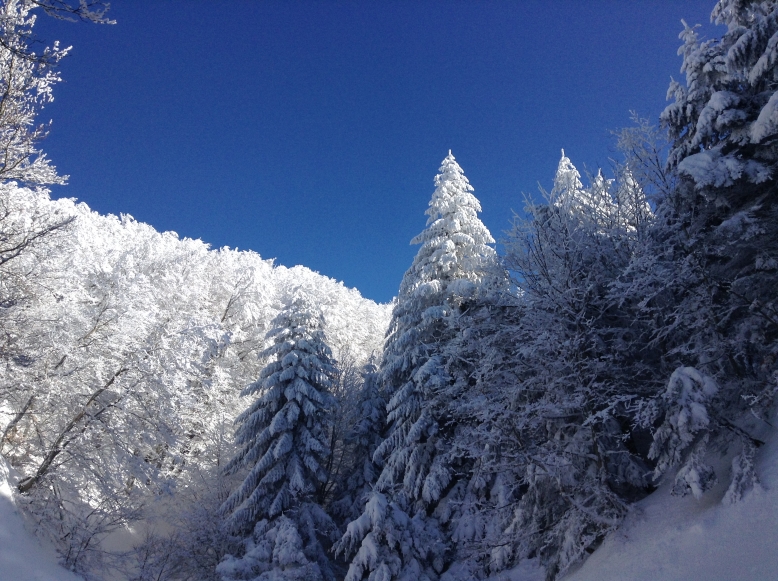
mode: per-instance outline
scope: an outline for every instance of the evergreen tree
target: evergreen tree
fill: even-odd
[[[768,415],[777,387],[775,361],[777,328],[771,292],[778,280],[773,268],[760,268],[756,245],[769,256],[775,251],[775,230],[769,222],[759,237],[749,235],[739,228],[727,233],[726,228],[702,228],[702,224],[720,211],[703,205],[692,191],[689,183],[683,179],[678,191],[657,208],[658,227],[652,229],[644,250],[629,266],[630,278],[619,292],[620,299],[642,304],[636,317],[653,327],[646,348],[661,355],[656,369],[669,379],[667,388],[640,410],[635,421],[654,432],[649,458],[656,461],[655,481],[675,471],[674,494],[684,495],[690,492],[698,497],[715,483],[718,475],[702,461],[711,450],[741,449],[733,464],[731,498],[742,497],[744,483],[754,483],[753,449],[763,443],[752,435],[760,431],[752,420]],[[753,223],[758,229],[761,218]]]
[[[561,156],[554,179],[554,184],[550,196],[556,205],[564,207],[579,205],[581,200],[584,196],[584,187],[581,180],[581,176],[577,169],[566,155],[564,149],[561,149]]]
[[[314,581],[322,579],[322,570],[314,560],[310,559],[296,522],[282,514],[271,523],[265,519],[258,522],[252,535],[245,540],[245,554],[239,559],[229,555],[217,566],[217,572],[226,581],[251,579],[253,581]]]
[[[427,228],[411,242],[421,245],[412,265],[404,276],[388,332],[380,375],[383,387],[390,399],[387,406],[389,426],[387,436],[375,452],[374,460],[384,465],[364,514],[350,525],[337,549],[348,554],[361,545],[350,566],[348,580],[357,580],[380,571],[389,578],[434,578],[447,565],[442,538],[435,519],[427,516],[449,488],[456,475],[454,466],[462,460],[452,454],[451,443],[456,425],[451,414],[468,384],[455,381],[456,356],[447,349],[459,331],[458,320],[470,308],[483,282],[495,272],[495,251],[488,245],[494,241],[477,215],[481,208],[463,171],[449,151],[435,179],[435,189],[427,211]],[[379,560],[373,546],[380,546],[383,557]],[[403,541],[394,533],[394,529],[404,531]]]
[[[675,142],[668,161],[682,173],[692,177],[698,188],[706,186],[727,187],[741,179],[754,183],[762,183],[774,177],[775,164],[778,159],[775,140],[778,133],[778,76],[776,66],[778,59],[778,4],[773,0],[718,0],[711,16],[711,20],[728,27],[722,38],[701,42],[695,29],[685,24],[680,36],[685,43],[678,52],[684,56],[682,70],[686,76],[686,87],[674,81],[667,94],[676,101],[667,107],[661,117]]]
[[[579,173],[563,150],[554,181],[554,186],[548,197],[550,202],[556,207],[563,209],[577,221],[588,221],[601,235],[616,230],[643,231],[652,214],[642,188],[634,178],[628,164],[617,168],[618,180],[605,178],[601,170],[589,178],[591,183],[588,188],[584,187]]]
[[[243,389],[243,396],[258,394],[258,398],[237,419],[236,442],[241,448],[225,468],[227,475],[248,467],[248,473],[243,482],[229,497],[222,507],[222,512],[228,515],[228,527],[237,532],[247,534],[246,553],[242,559],[227,558],[222,569],[225,579],[328,579],[334,577],[325,550],[335,526],[319,505],[327,477],[325,466],[329,454],[327,414],[333,403],[329,390],[335,373],[334,363],[324,337],[321,321],[299,299],[277,316],[274,329],[267,335],[275,342],[262,354],[272,359],[263,370],[258,381]]]
[[[495,252],[488,244],[495,242],[477,215],[482,208],[461,168],[449,152],[435,179],[436,188],[429,205],[427,228],[410,242],[421,245],[412,265],[404,276],[388,332],[380,378],[391,398],[387,408],[391,426],[389,435],[376,452],[376,457],[388,459],[377,484],[382,489],[401,485],[408,497],[414,501],[421,498],[427,503],[437,500],[448,479],[443,467],[430,474],[437,431],[435,415],[444,411],[431,409],[435,396],[448,386],[449,378],[444,359],[444,346],[452,338],[456,315],[467,309],[468,301],[476,295],[479,283],[493,271]]]
[[[619,173],[613,201],[617,207],[616,211],[618,223],[627,231],[631,233],[639,239],[644,239],[647,234],[647,230],[653,218],[653,212],[647,200],[644,190],[635,178],[629,164],[618,167]]]
[[[645,425],[662,422],[654,437],[653,454],[659,461],[657,473],[678,467],[675,492],[701,494],[716,478],[700,461],[710,447],[735,447],[741,450],[733,465],[732,498],[741,496],[743,483],[753,482],[753,448],[760,444],[743,421],[749,414],[759,416],[769,411],[778,386],[775,378],[778,347],[778,312],[775,305],[775,288],[778,283],[778,206],[775,195],[775,178],[778,167],[778,106],[776,64],[778,57],[778,5],[775,1],[719,0],[711,19],[728,27],[722,38],[700,42],[695,30],[687,26],[681,34],[686,87],[673,81],[668,94],[676,100],[662,113],[662,120],[674,142],[667,165],[679,173],[679,183],[657,208],[659,226],[652,235],[652,251],[657,258],[644,265],[639,295],[660,298],[645,303],[662,314],[652,342],[665,352],[664,361],[673,365],[667,390],[644,415]],[[691,394],[707,394],[710,390],[683,387],[715,381],[716,394],[694,402],[707,421],[697,424],[696,437],[685,435],[674,419],[682,416]]]

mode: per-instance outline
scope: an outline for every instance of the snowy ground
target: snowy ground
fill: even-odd
[[[26,530],[24,523],[15,506],[9,482],[15,479],[4,458],[0,455],[0,581],[83,581],[83,579],[59,566],[55,552],[42,547],[38,539]]]
[[[720,503],[727,483],[722,483],[699,501],[690,496],[683,498],[671,497],[667,484],[641,502],[616,534],[610,536],[579,570],[566,577],[563,581],[778,581],[778,438],[773,430],[772,436],[759,451],[757,457],[760,487],[751,491],[738,503],[728,506]]]

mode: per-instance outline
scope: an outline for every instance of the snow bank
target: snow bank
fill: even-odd
[[[0,581],[83,581],[83,579],[59,566],[54,551],[47,551],[34,536],[25,529],[24,523],[15,506],[9,481],[14,477],[4,458],[0,455]]]
[[[741,501],[732,505],[720,503],[726,483],[721,484],[698,501],[691,496],[679,498],[670,495],[671,482],[640,503],[618,531],[606,539],[601,547],[576,571],[566,577],[564,581],[747,581],[777,579],[778,571],[778,438],[774,435],[759,452],[757,468],[761,486],[747,493]]]

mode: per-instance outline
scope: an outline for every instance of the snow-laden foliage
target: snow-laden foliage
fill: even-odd
[[[241,485],[228,498],[221,510],[230,515],[229,524],[235,530],[251,530],[260,519],[273,519],[288,509],[310,499],[319,499],[323,485],[327,480],[326,464],[331,452],[328,441],[329,415],[335,403],[330,391],[336,371],[318,319],[308,305],[296,300],[273,321],[276,327],[267,334],[274,344],[263,352],[262,358],[271,358],[257,380],[242,391],[241,396],[258,396],[235,420],[238,425],[235,438],[240,450],[225,467],[225,474],[232,474],[242,468],[248,468],[248,474]]]
[[[778,104],[776,66],[778,62],[778,4],[773,0],[719,0],[712,13],[712,20],[727,27],[727,31],[721,39],[700,40],[695,28],[686,25],[680,36],[685,43],[678,52],[684,57],[682,71],[686,77],[686,87],[673,80],[667,95],[675,101],[661,115],[675,142],[668,162],[693,179],[698,187],[727,187],[741,179],[760,184],[774,177],[776,159],[775,138],[778,133]]]
[[[38,115],[45,105],[53,101],[53,86],[62,80],[55,68],[58,62],[67,55],[70,49],[61,49],[57,43],[36,53],[31,38],[36,16],[30,13],[37,4],[30,0],[7,0],[0,5],[0,180],[15,180],[32,185],[55,184],[64,184],[68,176],[58,176],[54,167],[39,148],[39,144],[47,134],[47,124],[36,124]]]
[[[730,499],[739,497],[754,478],[750,451],[762,444],[756,435],[770,411],[775,390],[772,378],[778,341],[775,290],[778,279],[778,228],[778,207],[775,200],[776,127],[772,119],[777,82],[774,64],[778,34],[778,4],[772,1],[740,1],[720,0],[713,9],[712,20],[728,27],[722,38],[700,42],[693,28],[685,26],[682,50],[686,87],[673,82],[670,91],[677,101],[666,109],[661,118],[674,141],[667,165],[678,170],[680,180],[657,209],[659,226],[650,238],[645,258],[633,263],[632,297],[643,296],[646,309],[655,319],[654,346],[662,350],[666,364],[680,369],[692,367],[717,385],[716,395],[705,398],[705,427],[698,421],[671,429],[676,419],[686,417],[682,403],[658,402],[659,415],[647,413],[643,422],[664,421],[658,435],[670,448],[657,449],[658,471],[679,462],[675,492],[701,494],[720,474],[715,474],[706,457],[723,449],[743,450],[733,464]],[[690,396],[700,414],[702,402]],[[674,372],[668,390],[679,381]]]
[[[365,578],[384,581],[395,579],[403,581],[429,581],[436,578],[436,573],[442,569],[444,564],[442,559],[443,549],[439,531],[435,527],[434,521],[425,518],[421,512],[412,517],[397,503],[378,491],[372,491],[361,516],[349,524],[345,534],[336,546],[336,551],[348,554],[357,551],[349,566],[345,581],[359,581]],[[432,559],[432,566],[426,562]]]
[[[412,265],[403,278],[387,336],[380,378],[390,399],[387,407],[390,429],[387,437],[376,452],[376,459],[386,463],[377,484],[381,490],[400,486],[411,501],[421,500],[425,504],[437,501],[449,478],[445,466],[431,472],[436,446],[443,444],[436,437],[444,410],[433,408],[446,405],[447,397],[440,397],[450,383],[443,351],[446,343],[451,339],[457,315],[467,308],[467,301],[477,293],[479,284],[494,271],[495,252],[488,244],[494,242],[490,234],[477,216],[480,206],[460,166],[449,152],[435,179],[436,188],[429,205],[427,228],[411,242],[421,245]]]
[[[587,188],[583,186],[579,172],[562,149],[562,154],[554,180],[554,185],[548,197],[550,203],[568,213],[574,221],[583,222],[589,227],[606,235],[614,228],[625,228],[634,232],[644,231],[653,215],[643,188],[633,175],[629,163],[618,167],[618,183],[613,179],[605,178],[601,169],[591,179],[591,185]]]
[[[509,239],[507,257],[521,292],[512,335],[519,347],[511,398],[495,409],[506,409],[503,429],[518,432],[518,442],[504,441],[513,459],[505,471],[517,485],[510,492],[511,515],[495,513],[504,525],[503,543],[493,542],[493,567],[510,566],[518,558],[539,557],[551,579],[585,556],[624,518],[630,502],[649,492],[665,475],[674,480],[673,493],[700,496],[725,474],[716,474],[709,458],[714,451],[740,450],[732,462],[729,502],[741,497],[756,482],[752,455],[761,442],[754,434],[754,425],[770,408],[775,391],[769,375],[774,372],[776,327],[772,311],[774,270],[764,267],[778,240],[768,188],[743,181],[723,191],[662,174],[651,146],[652,132],[621,134],[628,157],[610,189],[613,205],[592,202],[570,162],[563,160],[549,205],[529,204],[530,221],[520,221]],[[646,207],[643,183],[655,193],[656,212]],[[605,191],[605,180],[595,175],[589,190]],[[560,191],[577,205],[555,203]],[[627,206],[640,210],[640,219],[620,210]],[[556,185],[574,183],[574,196]],[[618,217],[603,219],[615,205]]]
[[[241,560],[229,555],[216,569],[224,580],[277,581],[316,581],[322,579],[321,568],[314,562],[309,561],[303,542],[295,522],[286,516],[281,516],[271,523],[264,519],[256,523],[252,536],[247,540],[245,554]]]
[[[497,257],[472,188],[450,152],[440,167],[417,254],[392,309],[362,299],[358,292],[301,267],[281,268],[253,253],[219,249],[138,223],[129,216],[100,216],[72,200],[51,201],[46,191],[26,189],[8,179],[37,185],[61,181],[36,145],[46,131],[32,124],[59,78],[51,68],[66,51],[56,48],[35,57],[28,42],[32,4],[77,14],[73,2],[10,0],[1,5],[0,70],[5,89],[0,115],[7,165],[0,169],[0,450],[20,473],[18,504],[58,549],[66,566],[92,579],[241,581],[303,579],[462,581],[508,575],[511,568],[541,567],[549,581],[565,575],[619,526],[632,504],[666,481],[674,495],[701,497],[719,480],[725,503],[737,503],[759,484],[758,459],[778,390],[778,207],[775,194],[778,13],[775,0],[719,0],[712,19],[728,27],[723,38],[701,41],[688,25],[682,34],[686,86],[673,82],[660,130],[643,119],[616,134],[625,159],[584,179],[563,151],[551,193],[528,201]],[[134,538],[124,552],[105,550],[121,530]],[[238,395],[254,397],[247,410]]]
[[[276,518],[259,520],[250,535],[244,539],[242,554],[239,558],[228,553],[215,570],[222,581],[290,581],[294,580],[317,581],[328,581],[342,577],[333,567],[328,549],[338,535],[329,516],[316,502],[303,502]]]
[[[595,227],[605,227],[611,220],[617,209],[610,193],[611,180],[606,180],[600,171],[592,181],[591,187],[584,188],[578,171],[562,149],[562,155],[558,167],[550,197],[554,205],[582,220],[592,220]]]
[[[655,476],[660,476],[670,468],[681,463],[685,453],[691,446],[692,450],[676,477],[676,493],[684,495],[688,489],[698,498],[715,483],[715,476],[711,468],[702,464],[701,452],[707,440],[707,429],[710,422],[705,404],[714,396],[718,388],[713,380],[691,367],[682,367],[675,370],[671,376],[666,392],[662,396],[661,401],[667,409],[661,426],[654,431],[652,444],[648,457],[656,460]],[[704,445],[692,446],[698,441]]]
[[[73,527],[82,530],[94,555],[102,555],[96,534],[115,529],[127,521],[165,512],[192,495],[180,494],[195,481],[219,491],[227,482],[214,476],[232,453],[229,426],[240,409],[239,389],[257,378],[270,321],[298,294],[306,297],[323,311],[336,354],[346,348],[359,365],[379,348],[389,309],[364,300],[357,292],[306,269],[277,267],[253,253],[210,249],[200,241],[181,240],[173,233],[161,234],[127,216],[105,218],[70,200],[50,201],[47,194],[4,183],[0,203],[7,210],[0,227],[6,235],[2,266],[2,367],[0,371],[0,429],[4,454],[26,477],[28,507],[41,519],[40,532],[51,531],[58,543],[74,543]],[[75,569],[99,568],[99,564],[88,565],[82,552],[63,546],[63,552],[76,556]],[[107,517],[96,523],[98,506],[107,507]],[[150,514],[143,509],[154,498],[158,499]],[[192,552],[191,546],[179,546],[181,556]],[[188,528],[175,514],[169,520]],[[83,512],[93,514],[91,522],[80,517]],[[210,520],[218,522],[214,508]]]
[[[451,441],[458,424],[450,415],[469,384],[456,380],[457,356],[446,348],[461,329],[459,320],[479,294],[481,286],[496,278],[496,254],[489,245],[494,240],[477,216],[481,206],[461,168],[449,152],[435,179],[435,188],[427,212],[427,228],[411,242],[422,245],[403,279],[387,337],[380,374],[382,388],[389,398],[387,408],[389,426],[385,438],[375,451],[374,461],[383,467],[375,485],[376,491],[368,504],[378,506],[385,494],[390,501],[392,515],[402,515],[402,528],[411,540],[405,544],[393,542],[391,534],[381,531],[382,518],[362,516],[356,521],[368,525],[349,528],[339,547],[348,556],[361,541],[364,545],[356,552],[349,569],[351,579],[392,573],[389,578],[402,578],[419,574],[433,576],[447,566],[434,517],[428,517],[429,510],[440,502],[460,470],[466,470],[452,453]],[[390,553],[391,566],[372,558],[376,551],[368,547],[376,543],[389,543],[381,549]],[[423,542],[413,535],[423,530],[434,542]]]
[[[614,298],[612,288],[640,247],[650,215],[639,186],[627,171],[618,176],[625,182],[612,183],[597,173],[588,189],[582,186],[570,161],[563,156],[548,204],[527,203],[527,219],[518,219],[506,243],[506,260],[521,291],[517,307],[509,313],[506,341],[514,342],[516,366],[506,378],[503,370],[491,381],[509,381],[493,404],[500,431],[512,430],[516,437],[495,442],[503,458],[494,463],[503,509],[493,500],[494,518],[504,527],[500,538],[492,538],[492,565],[497,571],[523,558],[538,556],[551,577],[564,573],[568,567],[583,558],[623,518],[629,501],[648,493],[647,466],[633,442],[642,436],[630,427],[630,409],[639,398],[652,395],[653,365],[641,351],[650,336],[650,328],[634,316],[634,305]],[[621,209],[639,208],[643,217],[636,222],[634,211],[621,213]],[[573,182],[576,193],[558,186]]]
[[[632,110],[631,115],[632,124],[612,133],[617,140],[616,147],[623,157],[623,161],[614,161],[617,167],[616,174],[623,174],[627,172],[643,192],[646,199],[652,200],[655,204],[672,193],[676,186],[675,172],[668,171],[666,161],[667,153],[670,147],[666,129],[655,126],[649,119],[642,117]],[[628,180],[621,178],[620,181],[623,186]]]
[[[378,375],[375,364],[372,359],[363,368],[361,372],[362,383],[355,395],[355,405],[351,406],[351,413],[344,416],[344,423],[348,427],[342,439],[342,452],[340,458],[340,465],[336,466],[338,475],[333,495],[334,499],[330,506],[330,512],[339,524],[345,524],[357,518],[361,513],[380,471],[373,460],[373,455],[381,442],[386,423],[386,400],[380,387]]]

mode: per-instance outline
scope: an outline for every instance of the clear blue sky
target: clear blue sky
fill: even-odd
[[[718,32],[707,23],[714,1],[647,0],[643,1],[295,1],[115,0],[110,4],[115,26],[65,23],[39,16],[39,36],[75,47],[62,66],[63,83],[55,88],[55,101],[43,114],[55,122],[43,147],[61,172],[71,175],[69,186],[55,188],[54,196],[76,197],[102,213],[127,213],[158,228],[222,246],[253,250],[284,265],[304,265],[358,288],[366,297],[387,302],[394,294],[417,249],[408,243],[424,226],[435,173],[450,148],[461,164],[484,208],[482,219],[498,239],[509,226],[513,210],[522,210],[522,195],[551,184],[562,146],[579,169],[606,166],[614,148],[608,131],[628,124],[630,108],[654,119],[663,108],[670,75],[679,78],[680,19],[703,24],[708,35]]]

